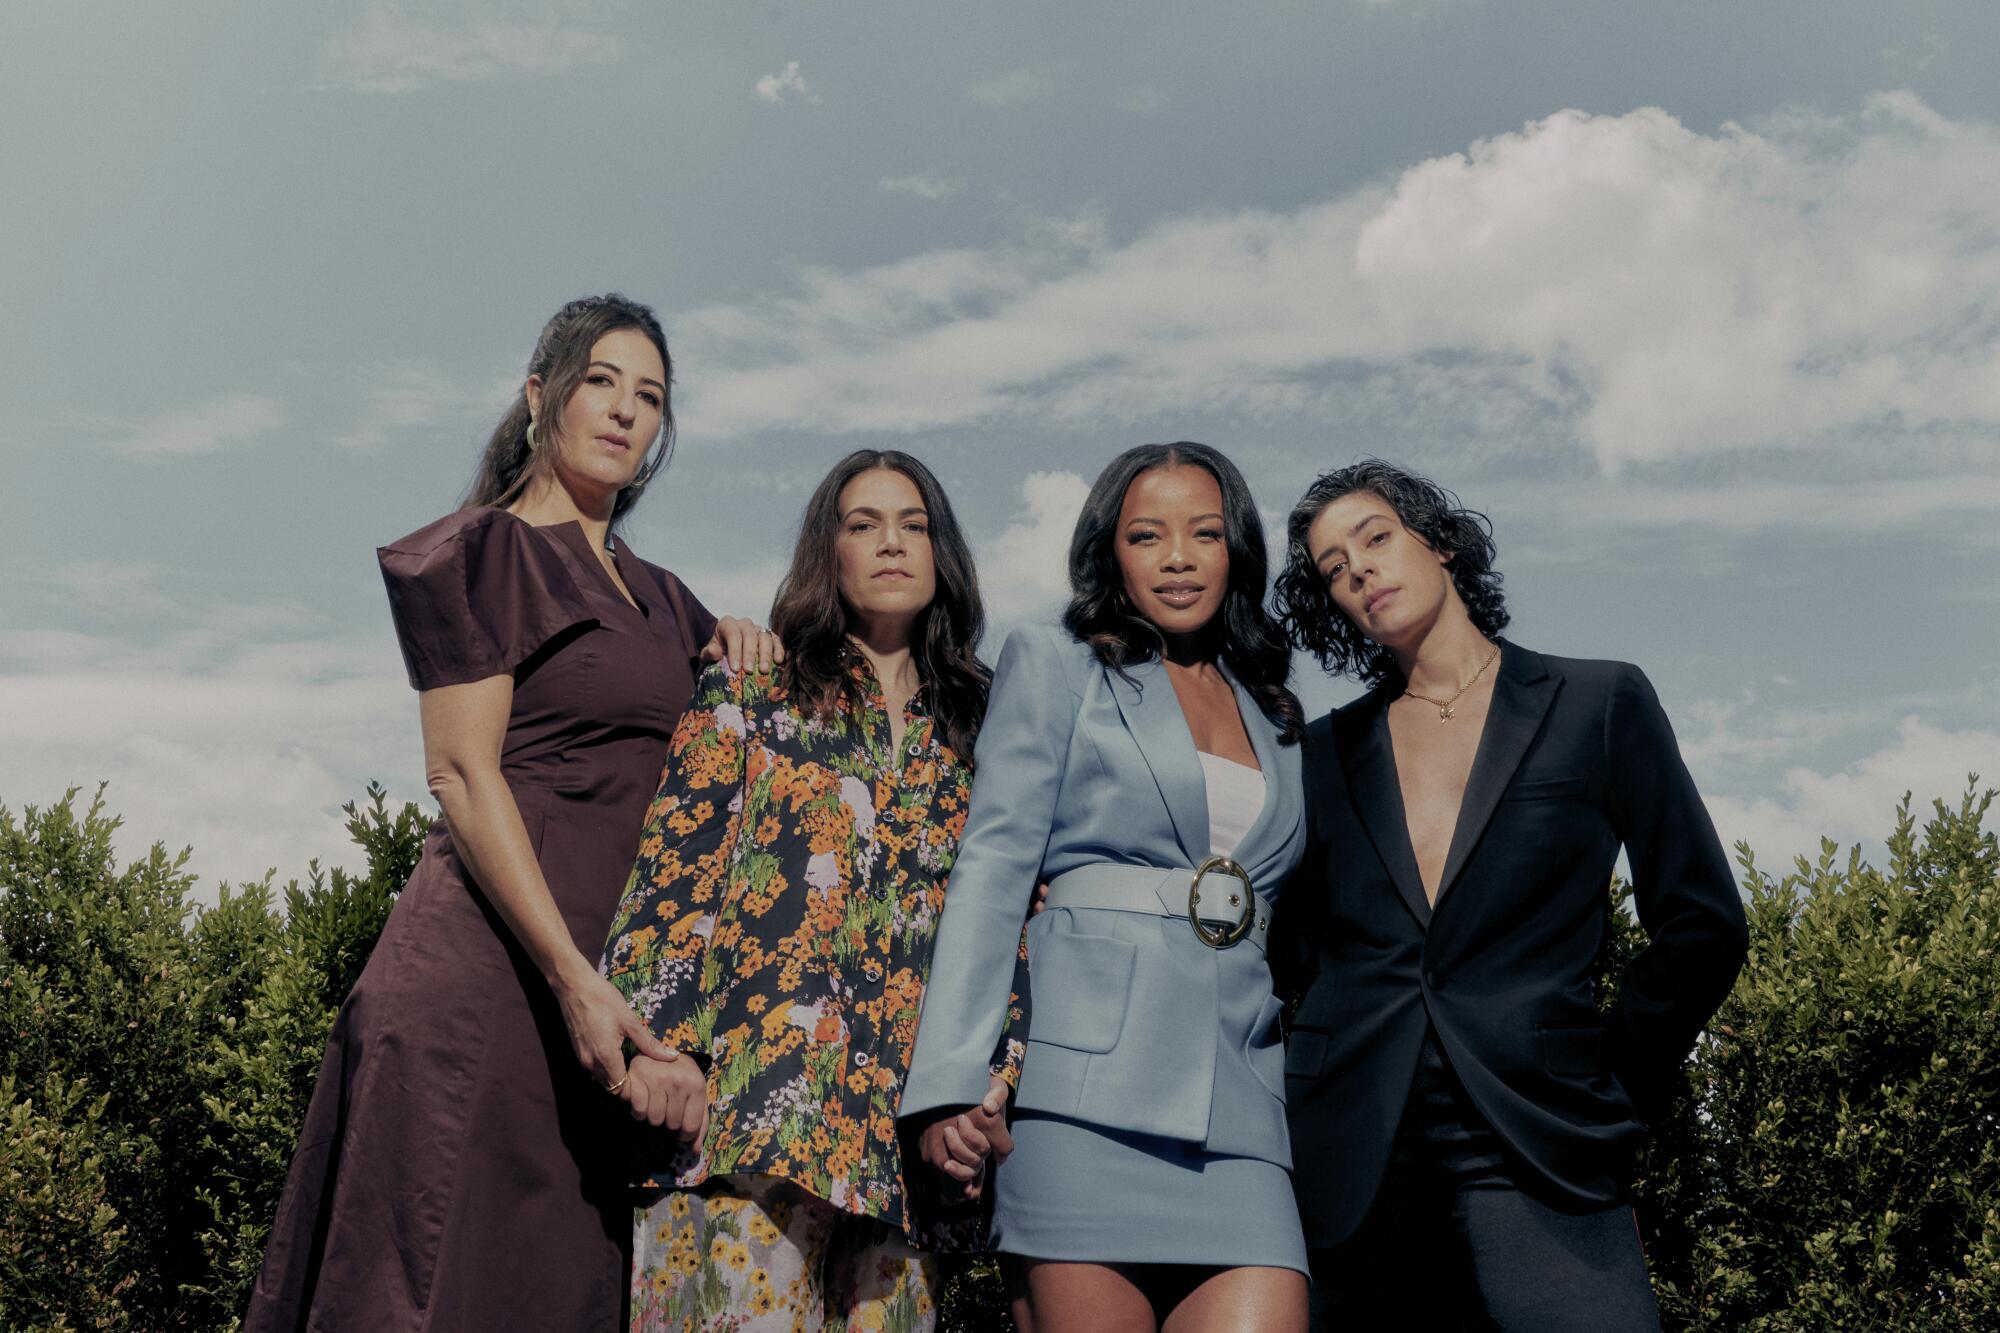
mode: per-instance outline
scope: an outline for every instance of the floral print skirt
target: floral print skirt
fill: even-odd
[[[899,1229],[837,1209],[787,1180],[759,1173],[713,1177],[698,1191],[670,1191],[649,1208],[636,1211],[632,1271],[631,1329],[636,1333],[731,1330],[754,1333],[817,1333],[821,1330],[883,1330],[887,1333],[929,1333],[936,1325],[940,1278],[936,1258],[912,1247]]]

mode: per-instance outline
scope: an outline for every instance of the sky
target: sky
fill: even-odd
[[[1223,448],[1243,468],[1272,530],[1316,473],[1373,454],[1431,474],[1493,520],[1517,642],[1552,654],[1633,660],[1654,680],[1722,834],[1777,870],[1826,835],[1876,856],[1902,793],[1956,800],[1970,772],[2000,778],[2000,190],[2000,8],[1984,2],[1335,0],[1234,5],[443,3],[11,6],[0,68],[0,708],[0,804],[18,811],[106,781],[124,855],[190,844],[205,888],[353,861],[339,808],[375,779],[403,800],[424,796],[415,701],[403,677],[372,551],[454,508],[542,323],[567,298],[618,289],[659,310],[675,357],[678,449],[625,531],[717,611],[762,618],[806,494],[837,456],[863,445],[909,449],[939,473],[975,543],[995,630],[1054,616],[1064,595],[1061,556],[1088,480],[1127,445],[1191,437]],[[1300,658],[1294,685],[1315,714],[1359,692]]]

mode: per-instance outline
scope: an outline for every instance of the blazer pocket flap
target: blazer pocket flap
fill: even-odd
[[[1327,1034],[1312,1029],[1294,1029],[1287,1044],[1284,1071],[1286,1078],[1317,1078],[1324,1066],[1327,1044]]]
[[[1585,796],[1589,794],[1590,783],[1588,777],[1579,776],[1544,780],[1516,782],[1504,789],[1502,800],[1542,800]]]
[[[1133,943],[1106,936],[1053,932],[1033,943],[1029,963],[1032,1004],[1029,1039],[1096,1054],[1109,1052],[1118,1044],[1128,1004],[1137,949]]]

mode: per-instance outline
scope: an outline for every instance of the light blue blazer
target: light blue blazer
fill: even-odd
[[[1132,667],[1133,684],[1098,663],[1088,647],[1057,628],[1030,627],[1011,633],[1002,650],[982,731],[967,827],[950,877],[900,1114],[979,1102],[1005,1019],[1017,939],[1037,882],[1095,862],[1191,870],[1211,853],[1204,776],[1172,685],[1158,661]],[[1289,1164],[1278,1009],[1264,952],[1248,941],[1217,951],[1198,941],[1187,919],[1089,908],[1051,907],[1028,925],[1032,1005],[1017,1107],[1204,1145],[1210,1151]],[[1299,748],[1278,744],[1276,730],[1232,676],[1240,713],[1266,780],[1264,808],[1232,856],[1249,872],[1265,914],[1305,846]]]

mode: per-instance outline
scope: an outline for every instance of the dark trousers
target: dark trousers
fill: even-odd
[[[1659,1324],[1634,1215],[1624,1204],[1580,1213],[1535,1198],[1515,1184],[1502,1142],[1470,1102],[1432,1033],[1428,1035],[1398,1132],[1391,1164],[1370,1213],[1354,1236],[1337,1247],[1312,1252],[1312,1328],[1323,1333],[1497,1330],[1507,1333],[1658,1333]]]

